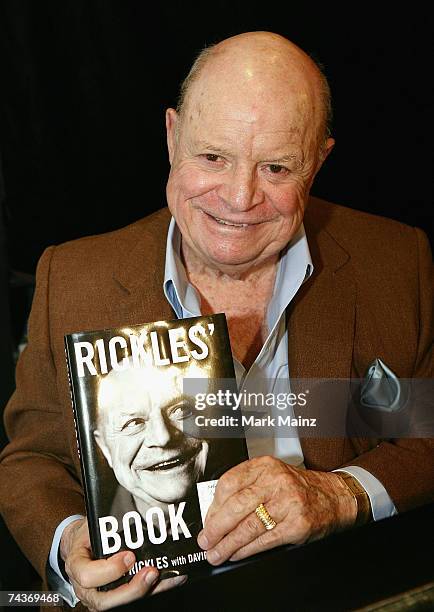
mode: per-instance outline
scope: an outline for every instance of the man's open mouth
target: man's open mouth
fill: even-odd
[[[181,466],[188,462],[200,451],[200,447],[196,448],[193,448],[187,451],[172,458],[154,464],[144,469],[150,471],[163,471],[172,469],[176,467]]]
[[[241,223],[237,223],[231,222],[221,219],[217,217],[213,217],[215,221],[216,221],[221,224],[224,225],[235,227],[239,227],[241,228],[248,227],[249,224]]]
[[[205,211],[201,211],[203,212],[209,217],[218,223],[222,225],[239,228],[244,228],[259,224],[256,222],[252,222],[246,223],[242,222],[238,222],[220,218],[212,214]]]

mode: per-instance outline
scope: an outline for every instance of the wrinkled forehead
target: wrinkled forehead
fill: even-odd
[[[288,132],[305,134],[308,129],[317,129],[321,122],[322,112],[319,91],[314,77],[307,74],[296,63],[272,67],[253,61],[227,68],[222,61],[211,61],[199,78],[192,84],[186,100],[182,121],[190,136],[194,138],[203,131],[211,133],[226,126],[239,126],[240,130],[255,130],[261,133]]]
[[[138,414],[145,415],[156,407],[161,408],[169,404],[182,394],[183,380],[180,373],[172,373],[164,377],[160,370],[152,368],[133,368],[123,371],[112,371],[101,381],[98,396],[98,420],[104,422],[112,420],[120,414]]]
[[[122,414],[147,416],[153,410],[162,410],[179,401],[184,392],[184,377],[188,376],[194,379],[200,379],[207,388],[208,380],[205,371],[199,368],[193,362],[183,369],[179,369],[174,366],[162,367],[130,367],[125,370],[117,371],[113,370],[101,380],[98,392],[98,406],[97,421],[101,424],[115,421]]]

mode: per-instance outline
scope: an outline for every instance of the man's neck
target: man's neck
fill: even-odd
[[[189,247],[185,240],[181,239],[180,255],[187,274],[199,278],[207,279],[207,282],[222,281],[228,283],[232,281],[236,282],[256,284],[261,283],[261,279],[266,278],[275,271],[279,257],[278,254],[271,256],[264,260],[259,262],[249,262],[231,265],[227,264],[214,265],[210,262],[206,262]]]
[[[278,259],[277,255],[257,266],[253,266],[242,274],[230,274],[215,268],[208,267],[182,243],[182,255],[188,279],[198,292],[200,297],[202,315],[220,312],[224,312],[227,318],[230,338],[233,351],[237,359],[248,369],[255,360],[268,334],[266,319],[267,308],[273,294]]]

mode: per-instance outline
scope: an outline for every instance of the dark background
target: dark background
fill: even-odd
[[[201,2],[175,1],[156,6],[144,0],[0,0],[0,338],[0,412],[13,387],[13,352],[22,334],[31,296],[31,279],[38,259],[45,246],[123,226],[163,206],[168,165],[165,147],[164,108],[176,105],[179,84],[188,71],[194,56],[203,46],[243,31],[268,29],[289,37],[323,64],[333,93],[335,149],[314,184],[313,194],[355,208],[383,215],[423,228],[434,242],[431,188],[430,77],[431,34],[427,10],[415,3],[387,10],[379,3],[353,2],[349,4],[277,2]],[[11,551],[4,587],[30,584],[16,554]],[[13,542],[0,534],[7,550],[13,551]],[[0,425],[0,443],[5,439]]]
[[[431,69],[428,59],[431,49],[427,15],[414,4],[379,14],[379,8],[362,2],[351,3],[351,9],[292,2],[166,2],[159,8],[145,1],[76,0],[32,1],[8,0],[0,8],[1,101],[0,138],[6,194],[8,250],[12,268],[33,273],[37,259],[47,245],[122,226],[162,206],[168,166],[165,147],[164,108],[176,103],[178,84],[186,74],[195,54],[205,45],[242,31],[265,29],[284,34],[324,63],[334,98],[336,147],[319,176],[312,193],[338,203],[392,217],[423,228],[433,237],[430,184],[429,86]]]

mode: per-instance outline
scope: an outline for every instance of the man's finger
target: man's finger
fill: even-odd
[[[183,576],[178,576],[171,578],[161,580],[152,592],[152,595],[171,589],[175,587],[180,586],[189,580],[187,575],[181,575]]]
[[[129,583],[107,592],[95,592],[92,597],[92,606],[98,610],[107,610],[117,606],[126,604],[142,597],[150,591],[158,579],[158,572],[155,568],[147,567],[138,572]]]
[[[207,550],[207,560],[213,565],[218,565],[228,559],[238,551],[259,538],[262,539],[265,534],[269,534],[265,542],[274,541],[276,546],[280,537],[280,528],[279,532],[271,534],[273,530],[267,531],[255,512],[251,512],[231,531],[213,546]],[[277,519],[281,519],[277,507],[271,501],[267,506]]]
[[[229,557],[230,561],[238,561],[250,556],[266,550],[268,550],[285,543],[289,543],[288,532],[277,525],[273,530],[263,532],[259,537],[245,545],[235,552]]]
[[[135,560],[135,555],[130,551],[122,551],[106,559],[94,560],[90,558],[90,554],[88,549],[83,547],[72,553],[67,560],[65,568],[70,578],[84,588],[92,588],[102,586],[121,578],[134,564]]]
[[[204,528],[198,536],[198,544],[203,548],[207,550],[213,547],[226,535],[232,531],[247,517],[254,514],[255,509],[260,503],[266,501],[261,498],[261,490],[255,486],[251,486],[238,491],[228,498],[225,503],[207,517]],[[258,522],[260,521],[254,516]]]
[[[280,518],[278,511],[279,504],[278,500],[274,500],[274,505],[271,501],[267,506],[271,516],[276,519],[277,525],[273,529],[265,531],[254,540],[245,544],[232,554],[229,558],[232,561],[237,561],[258,553],[283,544],[300,544],[306,542],[311,536],[311,520],[303,514],[295,512],[295,507],[287,513],[285,517]]]
[[[275,459],[268,457],[260,457],[245,461],[233,467],[220,477],[216,489],[213,501],[210,510],[216,510],[226,502],[228,498],[241,489],[252,486],[265,469],[269,466],[269,461],[275,461]]]

